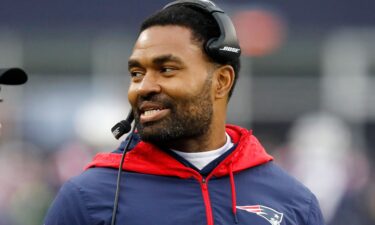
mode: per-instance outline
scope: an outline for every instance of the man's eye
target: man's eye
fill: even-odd
[[[174,71],[175,69],[171,67],[163,67],[162,69],[161,67],[161,72],[164,73],[166,73]]]
[[[142,74],[144,73],[142,73],[138,71],[132,71],[131,73],[130,71],[130,76],[134,78],[139,78],[144,75]]]

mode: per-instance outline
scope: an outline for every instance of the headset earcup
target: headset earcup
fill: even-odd
[[[232,61],[240,56],[241,52],[241,51],[237,44],[229,45],[230,44],[223,42],[222,38],[218,37],[219,38],[212,38],[208,41],[207,42],[205,46],[205,50],[208,56],[214,60],[214,61],[219,63],[226,64]]]
[[[210,58],[219,63],[226,64],[234,60],[239,58],[241,54],[241,50],[238,42],[236,32],[232,22],[228,15],[226,15],[224,11],[216,6],[213,2],[209,1],[193,0],[177,0],[166,5],[163,9],[165,9],[174,5],[184,5],[197,8],[211,15],[214,19],[219,27],[221,36],[209,39],[204,46],[205,51]]]

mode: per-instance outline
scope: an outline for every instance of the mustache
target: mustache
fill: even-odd
[[[153,103],[161,106],[164,108],[174,109],[175,107],[174,101],[169,97],[165,95],[161,94],[151,94],[153,95],[142,96],[138,96],[136,103],[136,107],[135,112],[136,110],[138,114],[139,112],[139,110],[142,104],[146,102],[147,103]]]

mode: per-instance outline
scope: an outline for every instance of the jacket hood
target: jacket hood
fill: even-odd
[[[169,154],[155,146],[147,142],[140,141],[126,154],[122,170],[146,174],[181,177],[183,179],[192,177],[200,176],[198,172],[191,168],[187,167],[174,158]],[[228,175],[230,172],[234,173],[263,164],[273,159],[272,156],[268,155],[263,147],[252,133],[246,129],[235,125],[227,125],[226,130],[236,147],[236,149],[229,155],[211,172],[210,176],[220,177]],[[120,164],[122,154],[116,153],[99,153],[94,157],[93,161],[88,164],[85,169],[96,167],[118,168]],[[231,171],[229,172],[228,167]]]

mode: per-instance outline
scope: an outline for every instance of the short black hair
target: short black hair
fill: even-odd
[[[239,75],[240,65],[240,59],[238,58],[225,62],[219,62],[210,57],[205,51],[204,47],[209,39],[221,36],[220,35],[220,29],[218,25],[213,16],[204,11],[198,7],[182,5],[175,5],[159,11],[147,18],[142,24],[140,28],[140,32],[154,26],[159,26],[174,25],[186,27],[192,31],[193,41],[196,41],[203,51],[211,61],[223,65],[229,65],[233,67],[235,74],[234,83],[229,93],[229,99],[231,96],[234,88]]]

